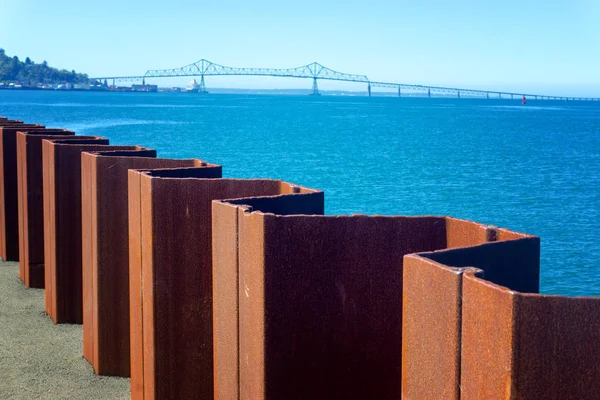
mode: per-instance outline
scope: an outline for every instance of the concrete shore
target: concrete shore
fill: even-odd
[[[130,399],[130,388],[129,379],[113,377],[103,377],[95,375],[91,366],[83,357],[82,344],[82,326],[69,324],[55,325],[45,312],[44,291],[40,289],[27,289],[19,278],[19,263],[0,261],[0,398],[5,399]]]

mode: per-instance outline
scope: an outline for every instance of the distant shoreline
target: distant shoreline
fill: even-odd
[[[106,92],[109,90],[88,89],[78,88],[62,89],[46,88],[32,87],[24,86],[22,87],[0,87],[0,90],[17,91],[73,91],[96,92]]]

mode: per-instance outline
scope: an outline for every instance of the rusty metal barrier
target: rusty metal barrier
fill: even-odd
[[[198,160],[156,159],[156,151],[137,146],[108,146],[107,138],[74,136],[72,132],[0,117],[0,257],[21,261],[20,277],[28,287],[43,287],[46,279],[46,310],[54,322],[84,323],[84,355],[97,374],[131,376],[132,399],[187,398],[228,400],[251,399],[447,399],[451,400],[557,398],[596,399],[600,372],[600,298],[538,295],[540,242],[538,237],[447,217],[324,216],[324,193],[271,179],[221,179],[221,167]]]
[[[213,207],[214,232],[230,229],[228,250],[220,252],[215,249],[223,245],[214,240],[215,253],[214,270],[226,268],[238,283],[238,291],[232,295],[232,288],[219,285],[215,277],[215,367],[228,372],[216,375],[216,399],[247,398],[287,398],[292,399],[363,398],[400,399],[402,326],[402,278],[403,256],[415,252],[442,249],[448,246],[447,224],[461,222],[438,217],[327,216],[281,215],[279,199],[273,197],[270,201],[246,199],[216,203]],[[239,337],[237,346],[232,342],[227,352],[219,351],[217,328],[220,324],[235,332],[230,338]],[[229,312],[218,312],[217,294],[220,287],[231,296]],[[221,379],[229,380],[222,385],[233,389],[219,391]],[[235,380],[239,380],[239,393],[235,388]]]
[[[213,248],[213,240],[227,247],[230,243],[215,238],[225,236],[230,240],[230,225],[216,232],[211,206],[212,200],[253,196],[274,196],[297,191],[310,192],[311,200],[303,207],[295,207],[303,212],[323,212],[323,194],[276,180],[211,179],[199,169],[177,169],[158,171],[130,171],[130,243],[132,254],[130,259],[132,370],[132,399],[179,398],[213,399],[213,380],[222,374],[213,374],[213,293],[216,307],[224,307],[223,312],[238,312],[229,306],[231,294],[212,287],[215,280],[231,287],[237,287],[234,278],[227,270],[213,267],[213,259],[217,253],[228,252],[225,248]],[[226,342],[237,332],[222,330],[215,325],[215,336],[221,336]],[[226,350],[227,343],[215,349],[214,357],[220,356],[219,348]]]
[[[16,132],[23,129],[32,130],[42,130],[46,128],[42,125],[34,124],[23,124],[22,121],[8,120],[6,121],[0,121],[0,155],[2,159],[0,163],[0,256],[6,261],[19,261],[19,239],[18,216],[18,195],[17,170]]]
[[[411,319],[405,319],[403,328],[410,328],[412,334],[404,338],[404,348],[412,355],[404,360],[412,373],[403,376],[403,394],[408,398],[431,398],[441,393],[443,382],[447,391],[454,390],[452,398],[464,400],[495,398],[551,399],[568,398],[589,400],[597,398],[597,390],[600,379],[600,359],[597,345],[600,341],[600,298],[577,298],[539,294],[539,238],[492,227],[491,242],[466,248],[407,256],[405,271],[405,295],[409,295],[404,316],[412,315]],[[436,304],[432,293],[443,291],[453,280],[456,284],[455,294]],[[440,362],[441,358],[448,360],[458,372],[456,379],[445,382],[438,380],[449,364]],[[430,347],[435,340],[448,335],[458,338],[443,346]],[[451,329],[443,323],[445,319],[456,321]],[[407,290],[408,286],[426,291]],[[429,347],[429,355],[424,351]]]
[[[44,215],[44,252],[45,274],[45,295],[46,311],[54,323],[82,323],[82,229],[81,206],[81,153],[87,151],[126,150],[135,150],[136,146],[108,146],[109,140],[104,138],[81,139],[77,136],[71,139],[44,140],[42,145],[43,159]]]
[[[19,253],[20,277],[27,287],[38,288],[44,288],[44,242],[43,235],[44,221],[43,208],[42,143],[44,139],[73,137],[74,132],[62,129],[49,129],[32,131],[23,129],[18,131],[16,136],[18,193],[19,241]]]
[[[84,356],[92,365],[96,373],[102,375],[130,376],[129,306],[129,274],[128,169],[162,168],[175,167],[192,167],[202,165],[201,160],[176,160],[155,158],[156,154],[154,150],[140,148],[136,151],[82,152],[82,225],[83,237],[82,248],[83,326]]]
[[[518,292],[508,287],[496,285],[474,271],[469,271],[463,277],[461,384],[461,400],[488,398],[533,399],[567,399],[590,400],[597,399],[600,379],[600,298],[553,296]]]
[[[241,315],[240,300],[238,296],[241,289],[245,296],[250,294],[240,277],[239,264],[244,260],[261,258],[261,252],[265,250],[265,244],[261,243],[265,231],[257,224],[240,224],[244,213],[257,209],[280,215],[300,214],[318,216],[324,213],[324,196],[322,192],[294,186],[287,187],[282,185],[277,196],[246,198],[235,200],[214,201],[212,209],[213,223],[213,302],[215,399],[240,399],[240,362],[249,363],[249,359],[240,360],[239,351],[242,345],[246,346],[249,341],[261,342],[261,336],[251,337],[252,333],[244,332],[240,326],[240,321],[246,321],[250,318],[257,319],[257,324],[263,319],[259,312],[245,317]],[[244,248],[245,252],[241,252],[242,244],[238,241],[257,234],[257,243]],[[264,371],[264,364],[260,363],[256,368]],[[251,296],[260,296],[259,291],[253,292]]]
[[[482,381],[489,381],[491,370],[484,368],[474,372],[482,379],[466,379],[472,362],[484,364],[483,359],[504,366],[501,354],[495,350],[505,345],[507,324],[500,313],[484,315],[488,322],[480,321],[473,325],[466,313],[470,312],[483,316],[482,309],[471,303],[465,291],[465,276],[475,271],[484,271],[485,275],[497,283],[509,286],[514,290],[537,293],[539,289],[539,238],[489,226],[474,236],[474,226],[464,225],[448,233],[461,239],[455,248],[432,253],[411,254],[405,257],[404,274],[403,344],[402,355],[402,396],[407,399],[420,398],[472,399],[489,398],[512,398],[509,380],[504,380],[502,391],[485,389],[487,384],[481,385]],[[464,337],[467,329],[481,329],[485,326],[492,327],[487,337],[481,337],[475,341],[487,341],[488,348],[478,348],[482,353],[468,355],[465,351],[473,339]],[[496,307],[503,308],[502,304],[497,302]]]

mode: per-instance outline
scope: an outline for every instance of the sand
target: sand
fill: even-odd
[[[45,312],[44,291],[40,289],[27,289],[20,280],[18,263],[0,261],[0,399],[130,399],[130,384],[129,379],[114,377],[103,377],[95,375],[91,366],[82,356],[82,326],[67,324],[55,325]]]

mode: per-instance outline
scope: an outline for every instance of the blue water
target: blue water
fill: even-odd
[[[600,296],[600,249],[595,233],[600,231],[600,102],[529,101],[525,107],[517,100],[422,99],[394,98],[220,95],[53,92],[22,92],[0,91],[0,114],[53,127],[69,128],[79,133],[109,137],[112,144],[138,144],[157,149],[159,156],[179,158],[195,157],[223,165],[226,177],[262,177],[277,178],[324,190],[326,195],[326,210],[328,214],[451,215],[538,235],[542,238],[541,290],[545,293]]]

